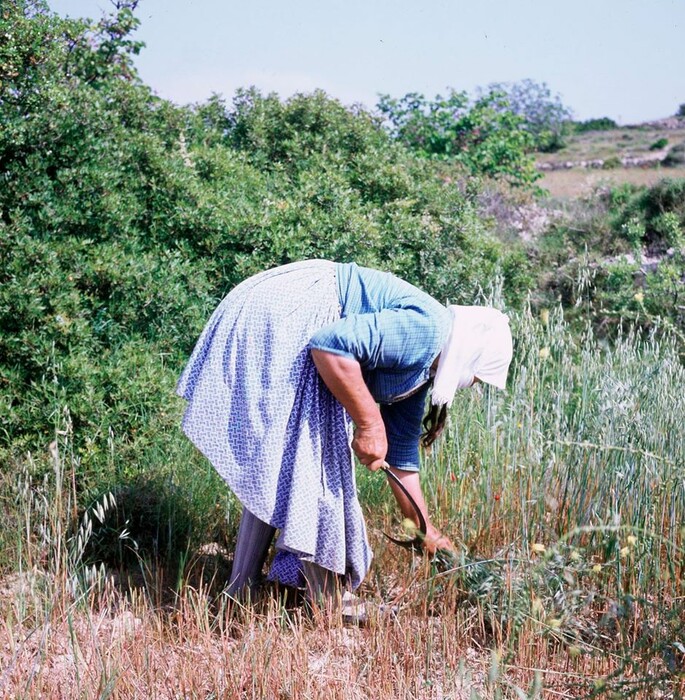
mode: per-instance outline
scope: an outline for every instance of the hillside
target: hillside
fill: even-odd
[[[565,198],[580,196],[588,193],[598,186],[626,183],[651,186],[664,177],[675,178],[685,177],[685,159],[682,152],[685,147],[685,119],[670,118],[608,130],[589,131],[570,135],[564,148],[554,153],[537,154],[536,165],[544,175],[539,184],[554,197]],[[676,161],[674,165],[664,165],[664,159]]]

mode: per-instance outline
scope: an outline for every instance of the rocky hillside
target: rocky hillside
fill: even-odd
[[[542,171],[566,170],[571,169],[651,168],[663,165],[672,167],[685,166],[685,118],[671,117],[664,119],[612,129],[575,134],[568,137],[566,147],[554,153],[540,155],[537,161],[537,168]]]

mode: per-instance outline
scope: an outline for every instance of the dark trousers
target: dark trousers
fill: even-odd
[[[237,539],[231,575],[227,591],[230,596],[254,592],[261,576],[262,571],[276,528],[260,520],[249,511],[243,508]],[[307,598],[311,601],[318,602],[336,595],[339,590],[339,577],[333,572],[311,562],[302,561],[303,571],[307,586]]]

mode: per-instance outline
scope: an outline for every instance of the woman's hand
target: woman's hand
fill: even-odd
[[[436,528],[432,525],[427,525],[427,532],[423,542],[423,548],[429,555],[433,556],[439,551],[446,551],[456,553],[456,549],[450,539],[444,535]]]
[[[380,421],[369,426],[357,426],[354,431],[354,435],[352,443],[352,448],[360,462],[364,465],[371,471],[375,471],[387,465],[385,459],[388,448],[386,432],[383,422]]]
[[[434,556],[440,549],[456,553],[456,549],[450,539],[442,534],[430,521],[420,484],[419,472],[404,471],[391,467],[391,471],[402,483],[411,496],[424,518],[426,525],[426,533],[423,539],[423,548],[427,554]],[[394,481],[389,481],[391,487],[404,516],[414,522],[418,528],[419,524],[416,512],[406,496]]]

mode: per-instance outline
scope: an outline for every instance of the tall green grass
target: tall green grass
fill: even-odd
[[[685,661],[685,373],[679,336],[657,331],[645,339],[629,331],[609,345],[598,340],[589,327],[581,337],[574,337],[558,308],[535,315],[528,309],[514,316],[516,344],[514,362],[507,392],[481,388],[458,395],[444,441],[424,462],[423,482],[434,520],[455,540],[460,552],[435,569],[431,594],[441,601],[449,589],[458,591],[457,604],[478,608],[482,635],[500,650],[507,663],[535,665],[542,641],[568,664],[582,658],[593,669],[599,662],[597,685],[578,683],[588,693],[619,692],[621,697],[651,697],[646,689],[681,687]],[[375,477],[361,474],[362,488]]]

